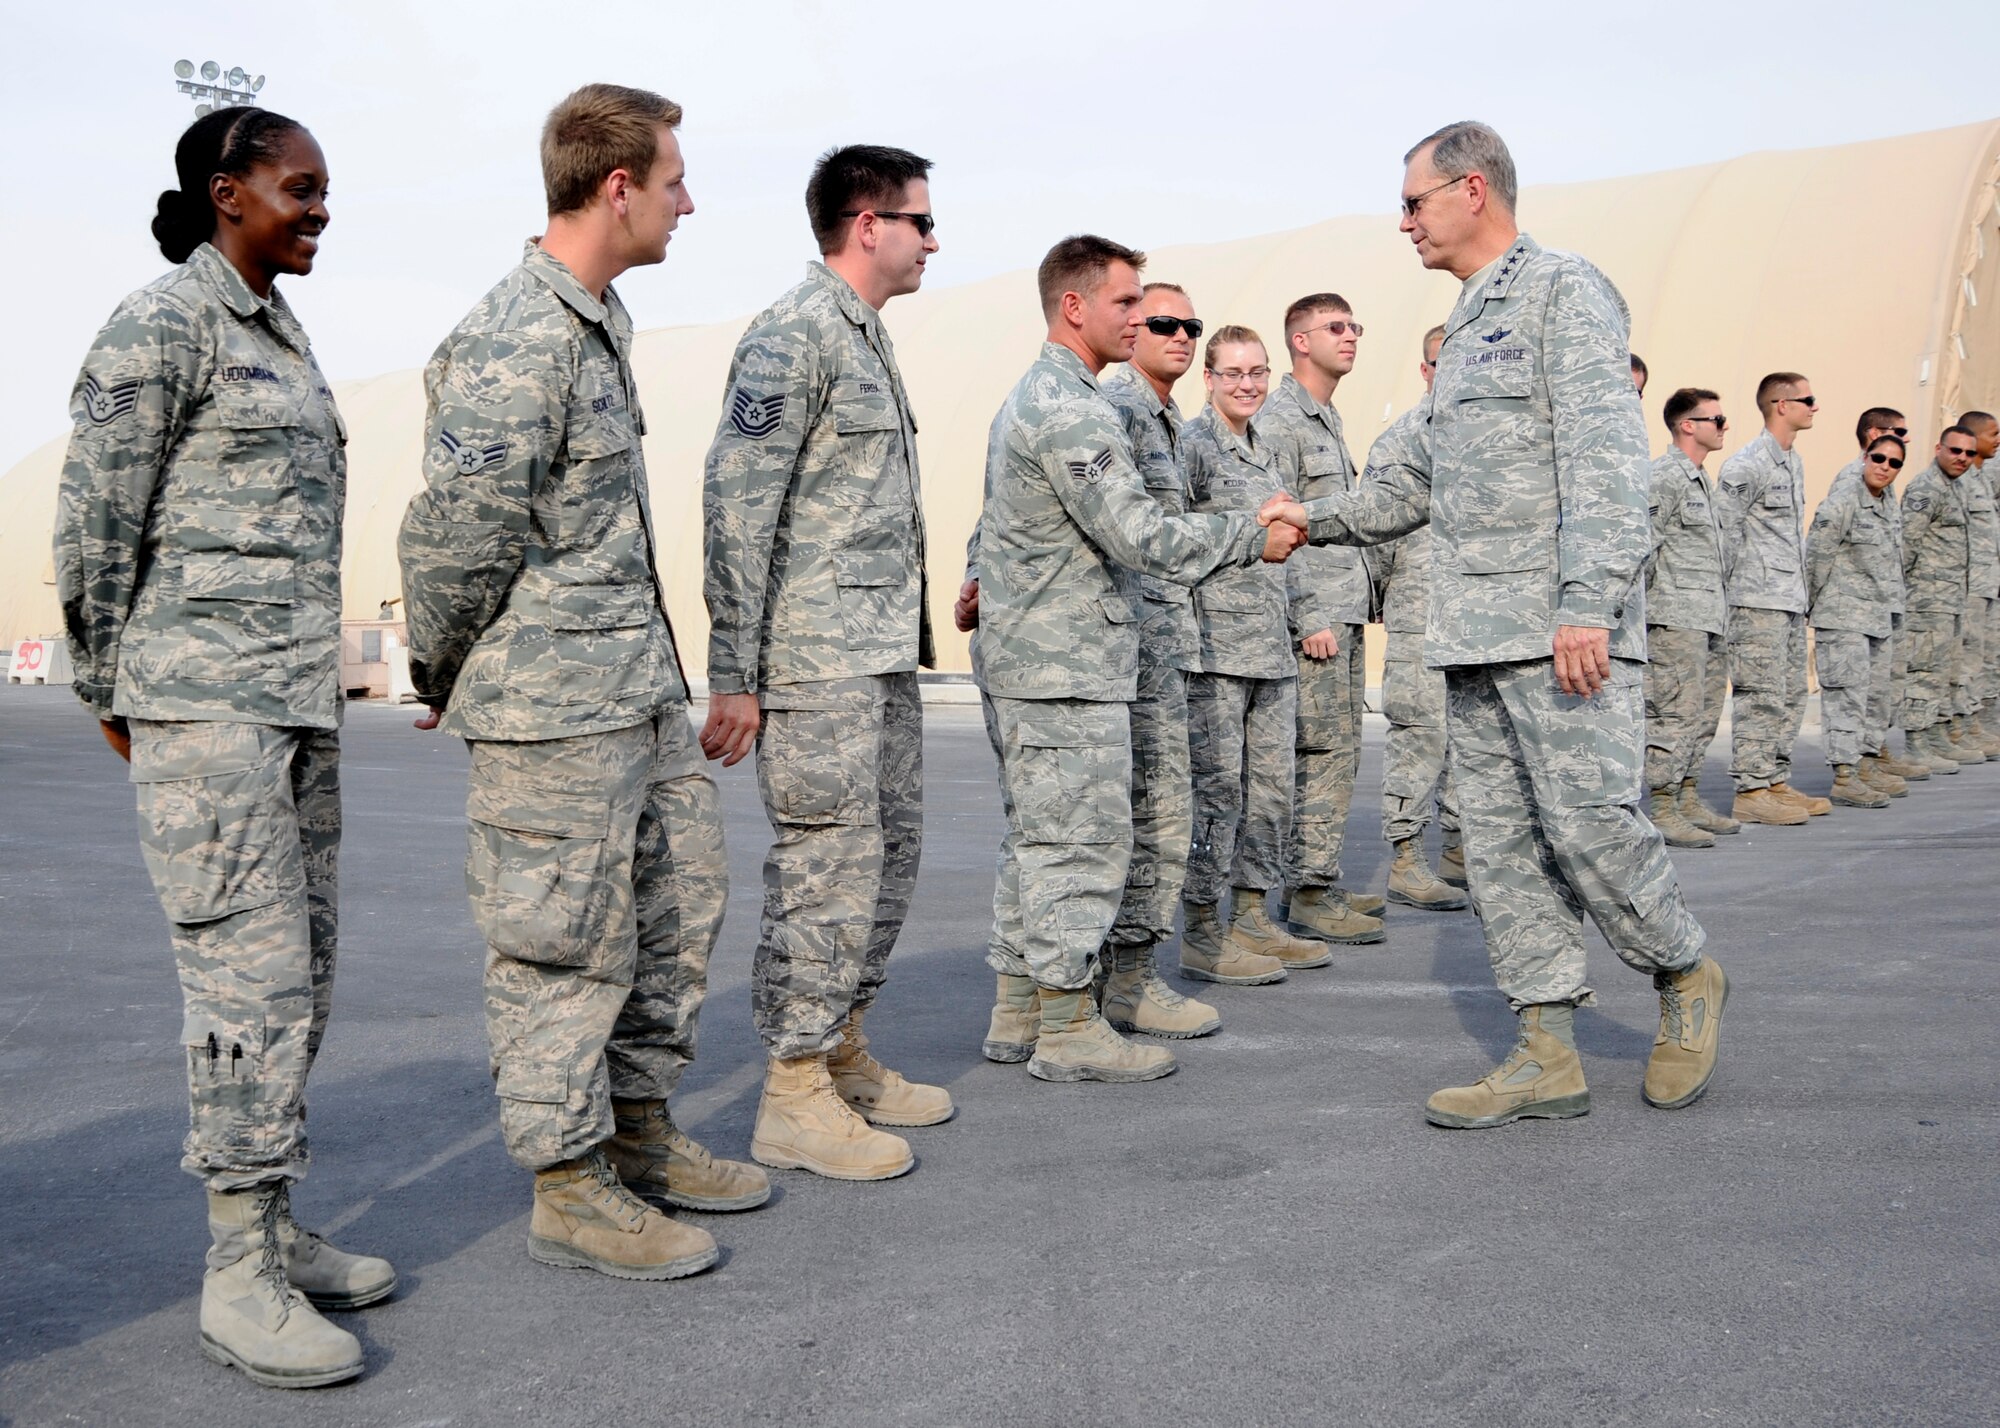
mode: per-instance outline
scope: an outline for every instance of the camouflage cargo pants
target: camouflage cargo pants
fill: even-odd
[[[1750,791],[1789,779],[1792,752],[1803,722],[1807,693],[1807,650],[1805,617],[1798,613],[1732,606],[1727,613],[1728,673],[1733,688],[1732,771],[1737,791]]]
[[[1962,646],[1961,617],[1940,611],[1909,611],[1905,617],[1904,638],[1907,648],[1906,698],[1902,711],[1902,728],[1913,734],[1950,717],[1953,684]]]
[[[1516,1009],[1532,1003],[1589,1002],[1582,923],[1586,912],[1623,962],[1643,972],[1683,970],[1697,962],[1706,936],[1685,905],[1660,832],[1637,811],[1643,762],[1641,665],[1614,659],[1611,680],[1591,698],[1565,695],[1556,686],[1552,659],[1447,670],[1449,737],[1459,789],[1471,891],[1498,984]]]
[[[1961,623],[1962,634],[1959,657],[1953,684],[1951,713],[1957,715],[1976,713],[1983,705],[1985,696],[1988,632],[1991,621],[1990,608],[1995,602],[1974,595],[1969,599],[1965,617]]]
[[[1445,679],[1442,671],[1428,668],[1421,661],[1421,646],[1408,651],[1399,643],[1407,637],[1391,631],[1382,680],[1383,711],[1388,724],[1384,750],[1382,815],[1384,839],[1393,845],[1423,835],[1435,803],[1441,830],[1456,832],[1460,825],[1454,782],[1450,774],[1445,729]]]
[[[1992,710],[2000,699],[2000,599],[1989,599],[1985,602],[1986,624],[1983,644],[1984,654],[1984,678],[1978,692],[1983,709]]]
[[[1649,790],[1678,785],[1684,778],[1699,777],[1705,754],[1717,731],[1727,688],[1725,643],[1722,635],[1676,627],[1648,626],[1647,657],[1643,680],[1646,733],[1645,780]]]
[[[612,1099],[665,1099],[695,1053],[697,1018],[706,990],[708,960],[723,918],[728,882],[718,795],[695,742],[685,703],[675,702],[645,723],[603,733],[536,742],[470,742],[468,887],[474,921],[486,940],[485,1005],[490,1055],[507,1151],[523,1167],[538,1169],[578,1156],[613,1133]]]
[[[1192,823],[1192,802],[1189,745],[1188,674],[1149,658],[1141,651],[1137,700],[1131,705],[1133,849],[1122,900],[1110,940],[1127,946],[1148,946],[1171,938],[1187,870]]]
[[[757,763],[760,793],[775,836],[763,866],[764,902],[752,975],[753,1017],[773,1057],[789,1059],[832,1051],[850,1011],[871,1005],[887,975],[889,957],[906,918],[918,872],[922,842],[922,710],[917,675],[906,673],[783,686],[765,691]]]
[[[1889,638],[1842,630],[1815,630],[1814,665],[1822,697],[1822,731],[1827,760],[1830,766],[1857,765],[1862,755],[1882,748],[1887,739],[1890,686]]]
[[[157,722],[132,719],[132,761],[142,852],[170,926],[183,997],[182,1049],[189,1085],[190,1123],[181,1166],[217,1192],[302,1176],[308,1162],[304,1088],[329,1015],[336,959],[337,860],[341,826],[337,732],[228,722]]]
[[[1116,917],[1132,851],[1130,732],[1128,704],[1066,699],[1032,700],[982,698],[988,736],[999,762],[1000,787],[1007,826],[997,866],[988,965],[1001,974],[1032,977],[1039,986],[1072,991],[1090,984],[1098,952]]]
[[[1903,714],[1907,696],[1909,640],[1904,614],[1894,614],[1891,618],[1892,632],[1890,638],[1890,681],[1888,727],[1892,729],[1903,727]]]
[[[1189,741],[1194,793],[1194,832],[1188,861],[1185,896],[1190,903],[1216,904],[1231,886],[1267,890],[1281,884],[1293,813],[1297,689],[1295,679],[1259,679],[1195,673],[1189,680]]]
[[[1299,653],[1298,660],[1294,825],[1286,884],[1288,889],[1337,886],[1340,876],[1340,857],[1358,769],[1364,694],[1364,663],[1362,626],[1346,625],[1336,628],[1340,648],[1333,658],[1321,660]]]

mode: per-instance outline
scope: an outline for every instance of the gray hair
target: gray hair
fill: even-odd
[[[1516,210],[1517,178],[1514,162],[1502,138],[1490,127],[1476,121],[1459,121],[1446,125],[1417,143],[1403,156],[1406,165],[1427,148],[1432,148],[1430,164],[1440,178],[1449,182],[1476,172],[1482,174],[1493,196],[1510,214]]]

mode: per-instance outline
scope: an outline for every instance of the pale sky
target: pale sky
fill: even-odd
[[[641,329],[747,316],[790,284],[812,252],[801,196],[812,159],[835,142],[896,143],[929,157],[942,252],[929,263],[928,285],[962,283],[1033,265],[1056,237],[1089,229],[1144,249],[1285,230],[1351,212],[1393,216],[1404,148],[1443,121],[1478,117],[1506,136],[1526,184],[1593,179],[1956,125],[2000,116],[2000,6],[1984,0],[1902,3],[1583,3],[1271,4],[1250,0],[1185,3],[837,4],[803,0],[748,4],[411,0],[282,7],[113,1],[10,12],[8,84],[0,93],[1,197],[11,337],[0,349],[0,471],[66,429],[68,389],[93,334],[121,297],[165,269],[147,228],[192,103],[173,89],[172,61],[211,59],[269,75],[262,101],[312,128],[330,159],[332,221],[314,275],[282,284],[334,380],[415,367],[509,265],[542,218],[536,135],[549,105],[578,84],[600,79],[652,88],[680,101],[695,214],[685,220],[664,266],[631,273],[618,284]],[[1895,202],[1893,175],[1854,203]]]

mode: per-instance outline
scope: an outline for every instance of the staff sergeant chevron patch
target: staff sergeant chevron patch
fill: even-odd
[[[1085,484],[1095,483],[1110,470],[1113,460],[1112,452],[1107,448],[1089,461],[1072,461],[1068,463],[1068,469],[1072,479]]]
[[[115,384],[107,389],[100,385],[94,376],[86,374],[83,380],[84,411],[92,424],[103,425],[135,410],[142,382],[136,378]]]
[[[786,394],[782,392],[763,397],[755,397],[740,387],[732,396],[730,408],[730,420],[733,427],[743,436],[750,439],[761,439],[776,431],[781,422],[786,401]]]
[[[463,442],[448,431],[440,433],[440,443],[460,474],[470,476],[504,460],[509,444],[503,441],[480,446]]]

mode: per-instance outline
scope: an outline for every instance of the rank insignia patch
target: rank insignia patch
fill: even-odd
[[[134,410],[141,390],[141,380],[134,378],[106,388],[98,383],[94,376],[86,375],[83,382],[84,411],[93,424],[104,425]]]
[[[760,439],[769,435],[780,426],[786,401],[786,394],[782,392],[763,397],[755,397],[739,388],[732,396],[730,408],[730,423],[738,433],[749,439]]]
[[[1072,461],[1068,463],[1068,469],[1072,479],[1085,484],[1095,483],[1110,469],[1113,461],[1112,453],[1107,448],[1089,461]]]
[[[509,443],[497,442],[481,446],[463,442],[446,430],[440,434],[440,444],[453,462],[459,474],[471,476],[505,459]]]

